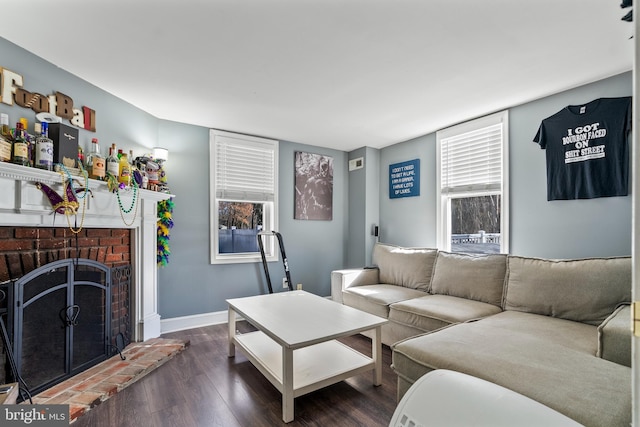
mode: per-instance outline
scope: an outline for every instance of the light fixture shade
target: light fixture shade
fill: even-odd
[[[168,159],[168,150],[164,148],[158,147],[154,147],[152,153],[152,155],[155,160],[162,161],[167,161]]]

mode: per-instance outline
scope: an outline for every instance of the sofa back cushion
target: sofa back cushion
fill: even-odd
[[[506,255],[498,254],[484,255],[473,255],[458,253],[441,252],[437,254],[431,285],[431,293],[454,296],[488,303],[501,307],[502,301],[506,270]]]
[[[374,247],[372,256],[374,265],[378,266],[380,283],[397,285],[420,290],[427,292],[429,290],[434,261],[437,253],[437,249],[423,248],[405,248],[387,244],[377,243]]]
[[[598,258],[567,260],[550,260],[510,256],[508,260],[507,279],[504,309],[540,314],[594,325],[598,325],[621,304],[631,300],[631,257]]]

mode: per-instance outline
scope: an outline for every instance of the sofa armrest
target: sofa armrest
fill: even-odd
[[[631,312],[630,305],[621,305],[608,317],[598,327],[598,345],[597,356],[604,359],[626,366],[631,367],[631,352],[632,336],[630,320],[631,316]]]
[[[337,302],[342,303],[342,291],[350,287],[355,286],[370,285],[379,283],[379,272],[378,268],[359,268],[357,269],[352,269],[334,270],[331,274],[331,291],[332,299]]]

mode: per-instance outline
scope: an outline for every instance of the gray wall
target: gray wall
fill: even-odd
[[[367,172],[370,167],[366,161],[366,147],[349,152],[348,161],[362,157],[365,161],[365,167],[348,172],[348,186],[349,190],[348,205],[348,228],[347,232],[348,238],[346,243],[347,247],[346,255],[345,266],[352,268],[365,265],[367,263],[366,252],[366,248],[373,244],[365,242],[365,238],[364,229],[366,221],[367,205]],[[373,168],[376,174],[376,181],[378,181],[377,176],[377,169]]]
[[[173,216],[175,224],[170,237],[170,263],[159,269],[159,312],[163,319],[226,310],[225,299],[267,293],[268,289],[261,262],[225,265],[211,265],[209,247],[209,174],[209,129],[175,122],[160,120],[160,145],[169,149],[170,153],[166,168],[172,193],[176,195]],[[302,283],[305,290],[323,296],[330,296],[330,271],[343,267],[347,211],[345,186],[347,157],[345,152],[282,141],[279,145],[279,231],[283,236],[293,284]],[[333,156],[334,170],[333,221],[308,221],[294,220],[294,151],[303,151]],[[282,291],[283,266],[281,260],[268,264],[274,293]]]
[[[371,258],[373,245],[370,243],[375,243],[378,239],[372,233],[372,227],[379,224],[380,218],[379,214],[380,192],[380,188],[378,176],[378,172],[380,165],[380,150],[368,147],[367,146],[365,159],[366,189],[366,213],[364,227],[364,240],[366,244],[365,253],[365,265]]]
[[[77,107],[88,106],[96,111],[97,133],[80,130],[80,143],[87,149],[92,137],[98,137],[103,153],[113,141],[121,148],[134,149],[134,155],[149,153],[153,146],[163,146],[171,151],[166,166],[171,192],[176,195],[173,217],[175,225],[171,231],[169,264],[159,269],[158,309],[162,319],[225,310],[227,298],[265,293],[267,288],[261,263],[225,265],[209,265],[209,186],[208,177],[209,129],[159,119],[61,69],[0,37],[0,65],[24,76],[24,89],[46,95],[59,91],[71,97]],[[347,209],[347,156],[345,152],[281,141],[279,151],[280,170],[279,185],[279,231],[283,234],[293,282],[303,284],[304,289],[322,296],[330,295],[330,270],[343,267],[345,258]],[[294,175],[294,151],[305,151],[334,156],[334,172],[333,221],[301,221],[293,219]],[[31,130],[36,116],[32,110],[0,103],[0,112],[7,112],[13,125],[21,117],[27,117]],[[270,263],[270,270],[275,291],[280,291],[284,270],[281,262]]]
[[[349,160],[357,159],[363,157],[364,167],[348,172],[348,181],[349,197],[348,208],[348,236],[345,268],[353,268],[367,265],[370,259],[373,246],[377,239],[372,234],[372,227],[379,224],[379,200],[380,194],[379,177],[380,157],[379,150],[369,147],[363,147],[348,153]]]
[[[541,120],[557,112],[567,105],[581,104],[600,97],[629,96],[633,94],[631,73],[626,73],[599,82],[571,90],[514,108],[510,112],[510,162],[511,250],[513,254],[558,258],[627,255],[631,255],[631,196],[548,202],[546,198],[546,166],[545,153],[533,140]]]
[[[23,76],[23,89],[47,96],[59,91],[72,98],[76,108],[89,107],[96,111],[96,133],[79,128],[79,143],[88,151],[92,138],[98,138],[103,154],[108,154],[108,146],[115,142],[119,148],[134,149],[134,155],[144,154],[157,145],[158,133],[158,120],[153,116],[77,77],[26,51],[0,37],[0,66],[8,69]],[[29,131],[33,132],[33,125],[36,115],[34,111],[14,105],[10,106],[0,102],[0,113],[8,113],[11,127],[23,116],[29,120]],[[70,123],[64,120],[65,125]]]
[[[430,134],[382,149],[380,155],[380,241],[407,246],[417,246],[436,247],[436,180],[435,134]],[[420,196],[393,199],[389,199],[389,165],[410,160],[420,158]]]
[[[632,80],[629,72],[528,103],[510,108],[509,137],[510,189],[510,252],[517,255],[557,258],[631,255],[631,196],[580,200],[547,202],[546,197],[546,166],[545,153],[532,140],[542,120],[570,104],[579,104],[601,97],[632,96]],[[380,205],[381,241],[408,246],[436,246],[436,143],[435,134],[430,134],[405,142],[381,149],[380,180]],[[421,158],[421,196],[394,200],[388,198],[388,165],[414,158]]]

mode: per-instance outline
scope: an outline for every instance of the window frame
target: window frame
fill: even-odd
[[[210,264],[228,264],[262,262],[261,252],[235,253],[219,253],[219,222],[218,207],[220,202],[263,203],[264,231],[278,230],[278,175],[279,141],[270,139],[211,129],[209,143],[210,216]],[[218,197],[217,192],[217,145],[221,138],[236,140],[239,145],[252,146],[261,145],[273,150],[273,180],[274,184],[272,200],[261,200],[251,197],[244,198]],[[274,238],[269,238],[264,240],[265,257],[268,262],[275,261],[279,259]]]
[[[436,200],[437,248],[446,251],[451,251],[451,199],[500,194],[500,253],[509,254],[509,150],[509,112],[507,110],[459,124],[436,132]],[[501,158],[501,183],[499,189],[466,189],[443,191],[442,184],[442,147],[443,141],[448,139],[496,125],[502,125]]]

